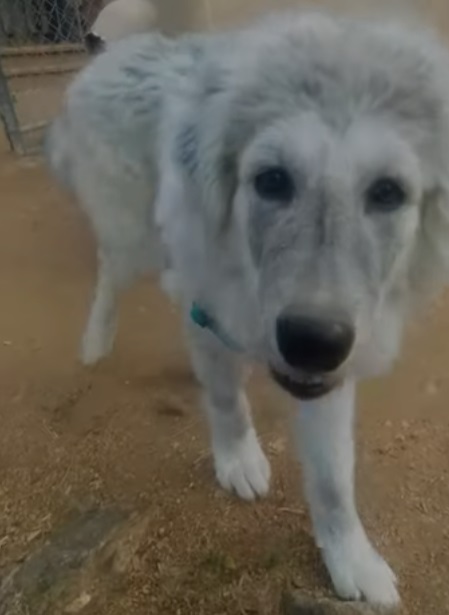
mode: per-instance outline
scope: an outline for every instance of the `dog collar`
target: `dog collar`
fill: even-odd
[[[203,329],[207,329],[213,333],[229,350],[240,353],[243,352],[243,348],[224,331],[217,321],[206,311],[194,302],[191,307],[190,314],[191,320],[198,326]]]

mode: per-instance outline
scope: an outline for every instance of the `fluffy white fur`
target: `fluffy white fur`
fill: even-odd
[[[331,390],[318,399],[301,402],[297,417],[299,447],[315,534],[337,593],[346,599],[365,599],[377,605],[391,607],[399,601],[394,574],[369,542],[357,513],[353,486],[354,454],[352,435],[355,381],[387,369],[398,353],[405,320],[446,283],[449,269],[449,56],[432,35],[389,25],[316,14],[292,14],[262,21],[242,31],[213,36],[188,36],[173,42],[155,34],[114,44],[79,75],[68,91],[63,112],[53,125],[47,143],[48,161],[55,175],[77,198],[98,240],[98,282],[81,352],[85,363],[94,363],[112,349],[116,320],[116,303],[119,292],[141,274],[156,268],[184,311],[193,367],[203,388],[217,476],[222,486],[249,500],[267,494],[270,469],[256,436],[242,382],[241,368],[246,359],[257,360],[300,384],[307,376],[285,364],[276,343],[276,318],[288,306],[312,306],[327,313],[345,313],[356,333],[351,357],[332,374],[316,374]],[[296,189],[289,203],[265,201],[255,189],[254,177],[269,166],[286,168]],[[379,176],[399,177],[405,191],[404,204],[393,211],[373,211],[366,203],[367,186]],[[190,323],[188,314],[192,300],[200,303],[245,350],[246,356],[234,355],[214,336]]]

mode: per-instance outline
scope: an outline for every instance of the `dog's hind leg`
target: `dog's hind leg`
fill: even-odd
[[[83,336],[81,350],[81,361],[86,365],[94,364],[111,352],[114,342],[117,325],[118,313],[118,298],[121,291],[132,282],[133,276],[130,269],[126,268],[122,262],[118,263],[103,251],[99,250],[98,259],[98,275],[92,303],[86,327]]]
[[[269,464],[261,448],[252,422],[248,400],[242,386],[242,367],[239,358],[208,332],[202,330],[188,322],[189,343],[194,371],[204,390],[204,402],[210,428],[216,476],[221,486],[226,489],[235,492],[243,499],[251,500],[258,496],[266,495],[269,487],[270,471]]]
[[[336,591],[342,598],[354,600],[364,599],[371,603],[385,607],[395,606],[399,601],[394,574],[369,541],[357,512],[354,493],[354,454],[353,431],[354,403],[354,384],[348,381],[343,387],[320,399],[302,402],[298,414],[298,437],[306,488],[317,544],[321,550]]]

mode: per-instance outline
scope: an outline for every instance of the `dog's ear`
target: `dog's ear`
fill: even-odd
[[[234,198],[238,182],[238,171],[237,164],[240,137],[237,133],[238,118],[233,105],[233,94],[229,76],[229,69],[224,67],[217,62],[201,74],[200,92],[198,98],[198,107],[194,109],[195,119],[180,136],[179,149],[189,161],[190,170],[200,190],[202,205],[212,227],[218,234],[225,232],[230,223]]]
[[[427,186],[422,203],[421,216],[416,246],[411,269],[411,284],[414,300],[419,303],[424,299],[431,298],[445,286],[449,284],[449,54],[444,53],[446,64],[436,71],[435,91],[431,92],[434,105],[428,105],[429,120],[427,124],[428,128],[427,145],[423,151],[422,157]]]
[[[232,203],[237,181],[234,160],[234,152],[230,146],[232,139],[229,132],[229,111],[227,97],[227,91],[218,77],[219,67],[211,77],[209,71],[199,71],[185,90],[176,94],[169,102],[165,111],[165,120],[159,129],[162,146],[159,156],[159,186],[157,202],[161,215],[173,207],[179,206],[179,200],[193,199],[198,210],[205,219],[211,232],[221,233],[226,227],[232,211]]]
[[[432,298],[443,288],[449,284],[449,168],[447,177],[440,179],[436,185],[427,191],[423,199],[421,217],[411,270],[411,287],[413,302],[418,305]]]

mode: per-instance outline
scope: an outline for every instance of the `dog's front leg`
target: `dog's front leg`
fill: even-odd
[[[242,368],[240,359],[209,333],[203,331],[196,326],[188,325],[190,348],[193,366],[198,379],[203,387],[205,407],[210,427],[215,468],[217,479],[223,488],[235,492],[243,499],[251,500],[258,496],[266,495],[269,487],[270,471],[269,464],[261,448],[252,422],[249,403],[242,386]]]
[[[322,398],[302,403],[297,416],[298,440],[304,475],[306,492],[310,508],[317,545],[321,550],[336,591],[342,598],[355,600],[364,599],[373,604],[389,607],[399,602],[394,573],[371,545],[357,513],[354,495],[354,454],[353,427],[355,396],[355,384],[347,381],[341,388]]]

